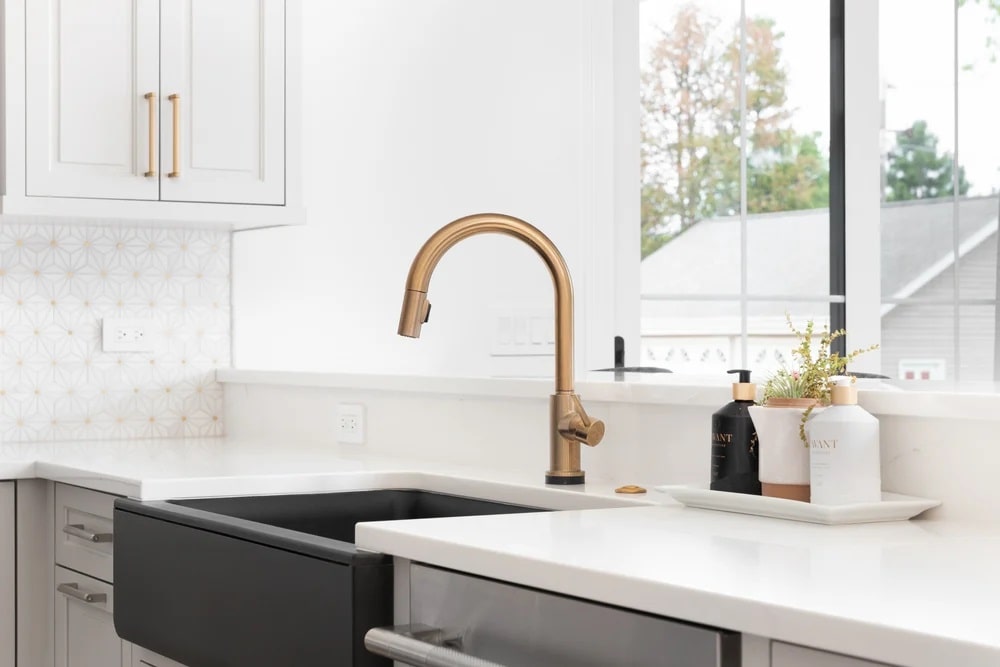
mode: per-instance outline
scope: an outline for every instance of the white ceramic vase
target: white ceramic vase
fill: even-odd
[[[800,428],[804,412],[811,406],[817,405],[815,399],[771,399],[766,406],[751,406],[749,410],[758,438],[759,479],[762,485],[762,495],[810,502],[810,450],[800,437]],[[813,415],[825,408],[813,407]]]

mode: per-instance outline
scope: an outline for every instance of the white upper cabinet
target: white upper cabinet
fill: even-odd
[[[218,223],[236,228],[302,223],[297,123],[285,124],[299,112],[298,0],[104,0],[99,7],[76,0],[7,0],[4,5],[4,128],[6,149],[2,213],[188,223]]]
[[[235,202],[279,205],[284,203],[284,118],[285,50],[284,3],[280,0],[161,0],[161,115],[163,121],[161,133],[161,199],[172,201],[209,202]]]
[[[104,0],[99,12],[89,4],[71,0],[31,0],[26,7],[26,151],[26,195],[35,196],[111,198],[157,200],[159,193],[157,178],[143,177],[143,165],[148,162],[148,128],[141,120],[148,117],[144,93],[158,93],[159,83],[157,0]]]

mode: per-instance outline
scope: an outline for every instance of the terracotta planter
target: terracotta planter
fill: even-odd
[[[800,437],[800,427],[803,414],[809,407],[813,407],[813,415],[823,410],[816,399],[771,398],[765,406],[751,406],[749,410],[758,436],[759,446],[759,476],[762,486],[762,495],[810,502],[810,450]]]

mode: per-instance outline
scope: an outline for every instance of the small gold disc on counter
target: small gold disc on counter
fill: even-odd
[[[645,488],[635,485],[626,485],[615,489],[615,493],[626,494],[643,494],[647,492]]]

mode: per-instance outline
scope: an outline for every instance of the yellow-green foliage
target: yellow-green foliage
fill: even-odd
[[[815,326],[812,320],[808,321],[804,330],[798,330],[792,321],[790,315],[786,314],[788,325],[799,341],[792,354],[797,364],[796,369],[782,369],[775,373],[767,382],[764,389],[764,400],[765,404],[770,398],[815,398],[820,406],[830,404],[831,385],[830,378],[844,374],[847,365],[860,355],[878,348],[877,344],[864,348],[855,350],[842,357],[836,352],[831,352],[832,343],[839,338],[846,335],[846,330],[831,331],[824,325],[814,354],[813,341]],[[804,414],[800,431],[801,440],[806,441],[804,427],[813,408],[808,408]]]

